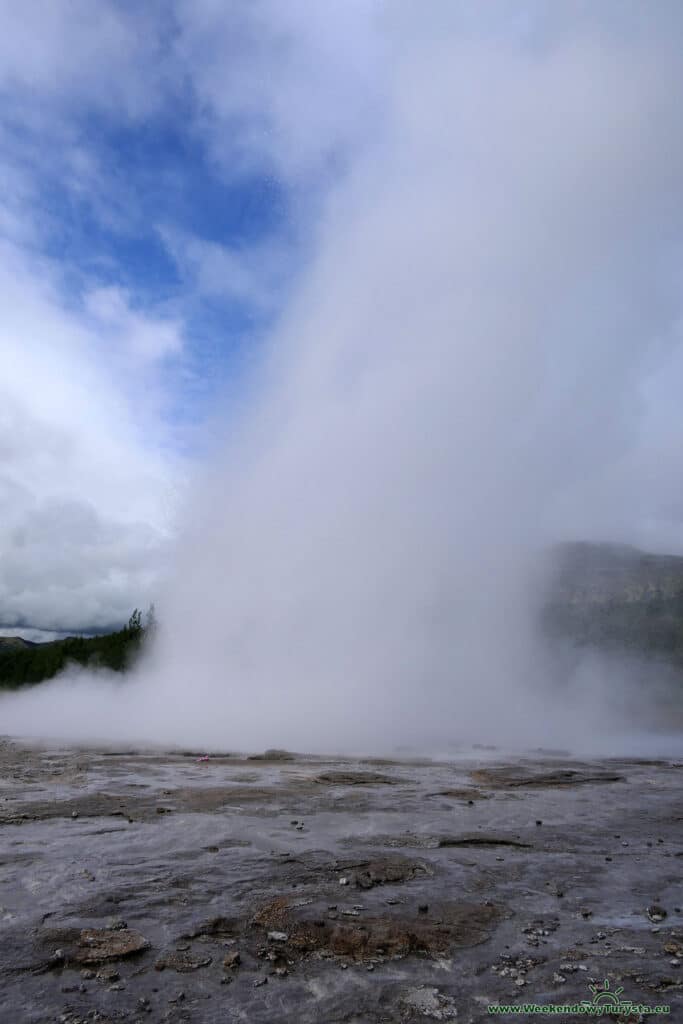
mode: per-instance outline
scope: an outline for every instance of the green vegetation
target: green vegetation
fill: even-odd
[[[130,667],[139,652],[144,639],[156,626],[153,605],[147,614],[144,626],[141,611],[135,609],[126,626],[115,633],[91,637],[70,637],[60,640],[43,643],[32,643],[16,637],[0,638],[0,689],[13,689],[52,678],[71,664],[108,669],[120,672]]]

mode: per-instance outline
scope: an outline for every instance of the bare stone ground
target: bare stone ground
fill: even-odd
[[[574,762],[539,754],[507,764],[488,751],[486,762],[360,761],[300,757],[275,751],[254,759],[225,755],[201,762],[196,753],[40,749],[0,741],[0,1003],[2,1024],[113,1022],[281,1022],[341,1024],[490,1020],[489,1003],[570,1003],[592,998],[588,985],[608,983],[633,1002],[671,1006],[670,1020],[680,1020],[683,1007],[683,764],[667,761]]]

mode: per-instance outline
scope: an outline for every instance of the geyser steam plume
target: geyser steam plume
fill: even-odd
[[[3,731],[142,738],[234,748],[286,746],[312,750],[376,750],[400,743],[435,749],[451,741],[568,742],[589,725],[594,708],[557,688],[536,641],[537,553],[555,539],[594,534],[623,538],[638,531],[632,456],[649,413],[639,381],[671,359],[681,303],[673,256],[681,242],[681,67],[675,6],[657,6],[658,25],[645,21],[631,5],[567,5],[559,15],[531,6],[532,27],[478,25],[444,5],[398,5],[367,28],[378,43],[373,130],[357,142],[329,195],[308,269],[271,339],[261,372],[237,424],[232,420],[226,449],[197,483],[168,592],[158,606],[163,627],[157,648],[131,681],[113,686],[86,676],[68,678],[2,703]]]

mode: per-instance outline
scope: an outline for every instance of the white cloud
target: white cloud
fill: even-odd
[[[171,319],[151,318],[132,310],[130,298],[122,289],[112,286],[96,287],[86,294],[84,301],[85,310],[92,319],[94,329],[101,339],[111,344],[120,346],[131,359],[133,372],[136,368],[135,363],[153,363],[181,353],[183,346],[182,334],[179,324]]]
[[[95,5],[85,0],[35,0],[22,4],[1,0],[0,12],[3,30],[0,36],[0,90],[13,97],[30,120],[50,117],[44,106],[51,108],[74,104],[138,118],[148,114],[158,106],[164,90],[165,67],[160,39],[167,26],[159,8],[128,8],[111,0],[102,0]]]
[[[0,383],[0,623],[72,630],[107,627],[126,618],[134,605],[146,602],[156,590],[183,474],[168,410],[177,399],[178,379],[188,380],[181,318],[161,310],[143,281],[135,298],[120,286],[96,280],[97,254],[75,252],[69,236],[82,203],[106,229],[126,232],[139,218],[138,201],[103,161],[91,126],[137,123],[162,112],[170,94],[178,95],[159,41],[169,25],[161,9],[134,10],[106,0],[97,6],[77,0],[22,5],[1,2],[0,87],[2,106],[0,177],[0,279],[2,373]],[[108,282],[117,277],[115,264],[106,268]],[[55,237],[66,256],[55,260]],[[53,202],[54,185],[66,199]]]
[[[0,332],[3,367],[0,392],[0,623],[63,629],[104,627],[126,618],[133,606],[149,600],[155,589],[163,552],[171,530],[175,490],[179,483],[180,462],[166,455],[168,439],[155,390],[162,388],[154,372],[154,360],[174,352],[180,344],[181,325],[131,310],[122,292],[98,293],[85,312],[67,306],[51,279],[50,263],[31,261],[23,251],[6,243],[0,250],[0,302],[4,311]]]
[[[179,30],[175,45],[175,56],[188,73],[200,108],[200,126],[206,143],[227,174],[264,167],[291,180],[312,182],[381,127],[382,100],[383,40],[377,24],[382,5],[364,0],[314,4],[301,0],[255,0],[248,4],[224,4],[209,0],[178,0],[175,11]]]
[[[185,234],[168,228],[160,230],[160,235],[169,253],[187,282],[187,286],[201,296],[217,296],[242,303],[254,313],[275,312],[281,307],[292,270],[293,249],[279,241],[252,243],[237,248]]]

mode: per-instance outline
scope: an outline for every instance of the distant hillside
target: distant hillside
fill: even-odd
[[[7,650],[26,649],[37,645],[33,642],[25,639],[21,637],[15,636],[6,637],[2,636],[0,639],[0,655]]]
[[[603,604],[615,599],[624,602],[635,602],[658,598],[671,598],[683,591],[683,556],[648,554],[630,546],[582,543],[563,544],[556,549],[557,571],[555,590],[557,598],[568,603]]]
[[[548,601],[543,617],[546,628],[551,636],[567,638],[577,644],[646,655],[673,662],[683,667],[683,557],[650,554],[631,547],[605,544],[573,543],[560,546],[555,552],[556,564]]]
[[[651,554],[626,546],[578,542],[559,546],[555,551],[548,596],[542,615],[545,632],[552,639],[568,643],[663,660],[683,670],[683,557]],[[110,634],[92,637],[72,637],[40,644],[17,637],[0,637],[0,688],[14,688],[51,678],[71,663],[124,671],[135,659],[146,632],[137,609],[125,628]],[[149,622],[154,625],[151,608]]]
[[[143,626],[141,613],[136,609],[124,629],[106,635],[90,637],[68,637],[60,640],[38,643],[26,640],[20,637],[0,637],[0,689],[12,689],[50,679],[69,665],[74,663],[86,666],[107,668],[114,671],[123,671],[130,666],[138,653],[147,630],[153,623],[153,611],[150,614],[147,628]]]

